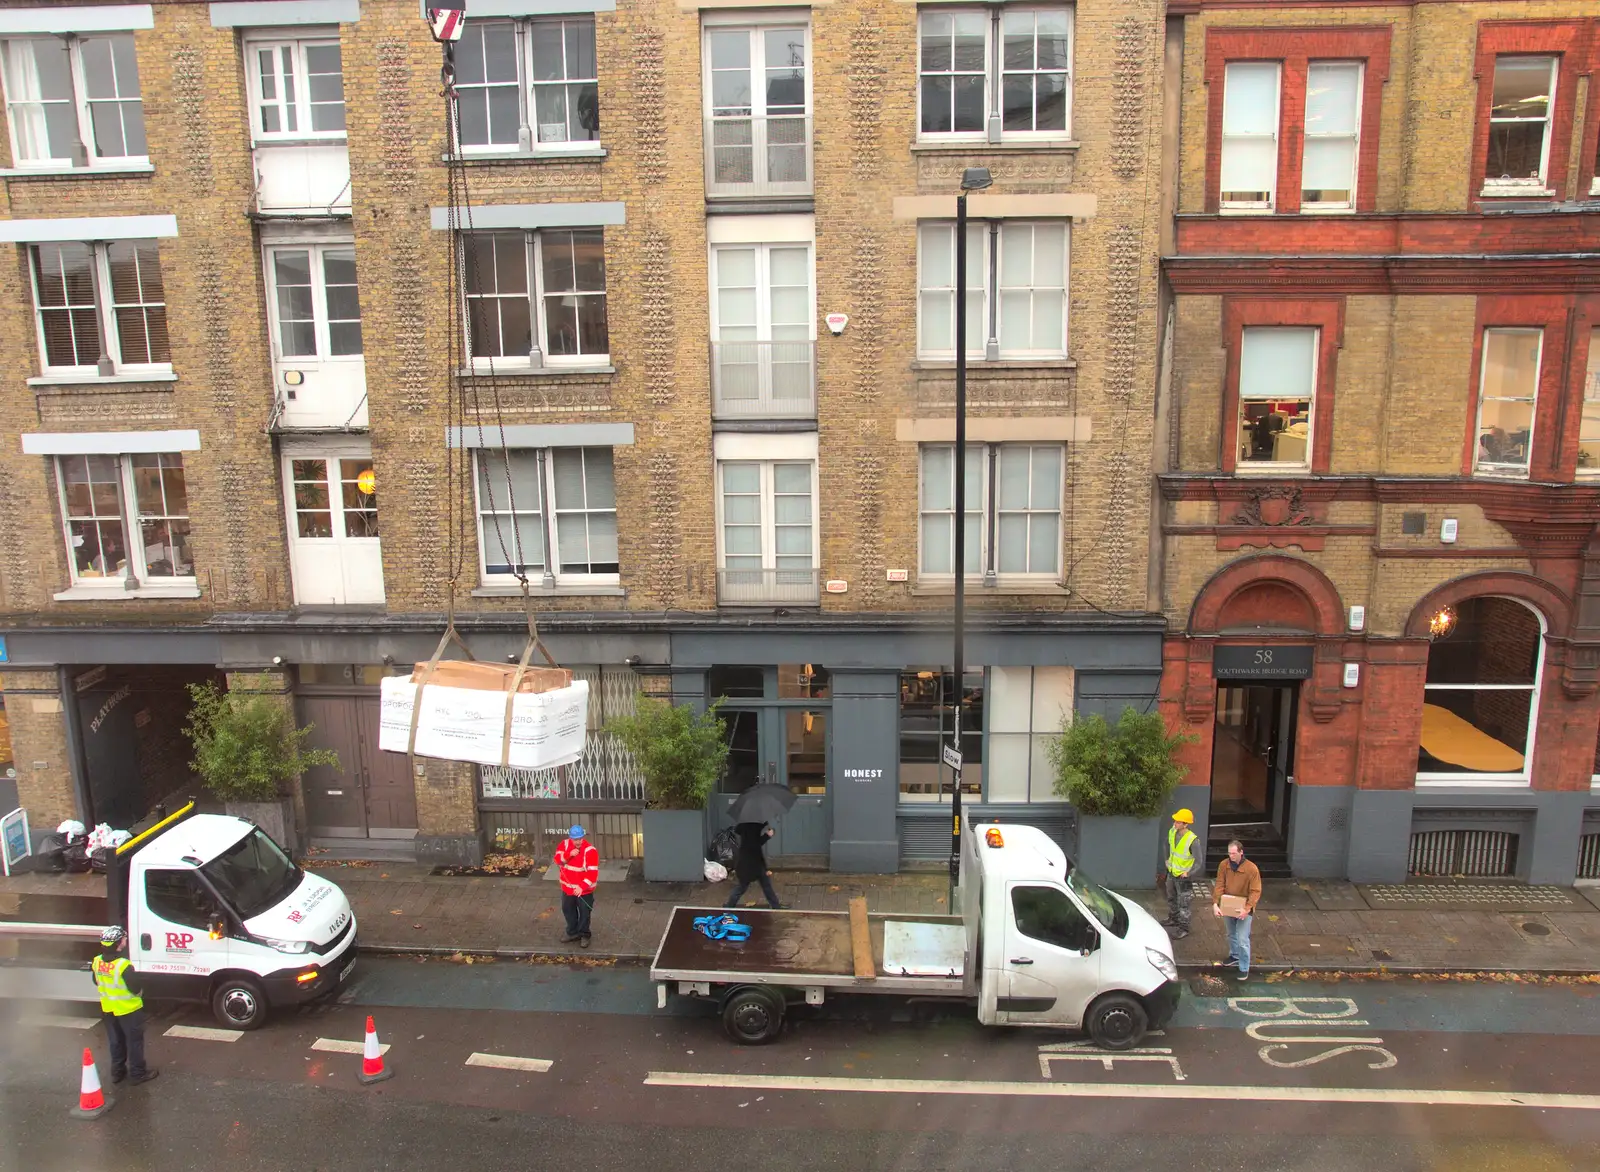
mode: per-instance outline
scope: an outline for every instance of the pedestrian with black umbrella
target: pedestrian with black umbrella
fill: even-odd
[[[767,867],[764,851],[766,842],[776,831],[767,823],[743,822],[735,827],[739,842],[734,864],[734,870],[737,881],[725,907],[736,908],[752,883],[758,881],[771,908],[781,909],[782,905],[772,883],[771,872]]]

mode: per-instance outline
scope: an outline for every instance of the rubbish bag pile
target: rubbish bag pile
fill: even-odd
[[[46,869],[76,873],[94,872],[104,873],[116,848],[129,840],[131,833],[126,830],[114,829],[107,823],[99,824],[90,832],[81,821],[69,819],[61,823],[53,834],[47,835],[42,839],[38,853]]]

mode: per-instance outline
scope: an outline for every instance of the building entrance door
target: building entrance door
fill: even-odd
[[[1210,817],[1210,825],[1269,824],[1280,838],[1287,830],[1288,782],[1292,772],[1298,693],[1297,682],[1217,686]]]
[[[357,695],[301,695],[300,702],[304,723],[314,726],[309,745],[332,749],[339,755],[340,767],[316,766],[303,775],[303,787],[310,833],[315,836],[345,838],[413,838],[417,827],[415,791],[405,754],[379,751],[378,744],[380,699],[376,692]]]
[[[813,862],[828,856],[830,833],[830,805],[828,799],[828,708],[771,707],[723,708],[719,713],[725,719],[730,752],[721,792],[716,798],[719,825],[729,824],[728,809],[734,799],[748,787],[763,782],[786,786],[797,796],[794,807],[775,824],[776,833],[768,847],[769,858]]]

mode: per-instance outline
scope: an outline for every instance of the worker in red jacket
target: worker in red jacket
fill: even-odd
[[[567,934],[563,938],[564,943],[577,942],[582,949],[590,946],[590,924],[599,874],[599,856],[597,848],[587,839],[583,825],[572,825],[568,836],[555,851],[553,860],[558,869]]]

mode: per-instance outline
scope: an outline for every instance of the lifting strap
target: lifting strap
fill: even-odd
[[[536,615],[527,579],[523,576],[521,583],[524,608],[528,627],[528,637],[506,698],[501,758],[501,767],[508,767],[513,724],[514,704],[522,680],[527,671],[532,654],[536,648],[550,667],[559,668],[558,664],[544,644],[538,630]]]
[[[415,744],[423,700],[424,690],[449,644],[454,641],[468,660],[474,660],[474,656],[461,637],[455,625],[453,582],[450,591],[447,626],[432,656],[424,668],[420,678],[416,681],[406,753],[414,759],[415,753]]]

